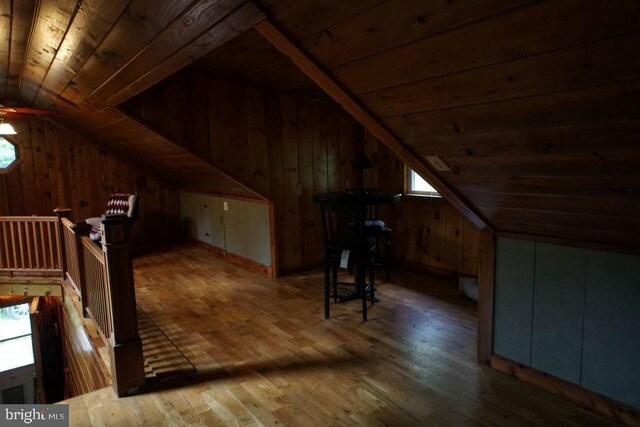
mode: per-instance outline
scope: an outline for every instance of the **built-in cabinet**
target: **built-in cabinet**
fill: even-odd
[[[498,238],[496,248],[494,303],[494,353],[537,369],[640,409],[640,257],[632,255],[512,239]]]
[[[180,192],[180,199],[181,217],[188,236],[230,253],[256,262],[267,267],[271,267],[271,243],[269,209],[268,204],[260,201],[249,201],[188,192]]]

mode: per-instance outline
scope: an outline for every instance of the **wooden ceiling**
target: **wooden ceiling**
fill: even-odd
[[[216,49],[192,65],[192,67],[200,69],[213,76],[217,76],[249,82],[257,86],[319,98],[328,98],[325,93],[283,54],[272,45],[254,29],[250,29],[229,42]]]
[[[640,2],[633,0],[606,1],[560,0],[556,1],[490,0],[467,2],[404,0],[260,0],[258,9],[252,2],[239,0],[112,0],[107,2],[70,0],[0,0],[0,31],[3,35],[0,51],[0,90],[6,102],[39,107],[52,105],[60,111],[60,121],[93,137],[97,141],[164,173],[175,172],[176,164],[202,161],[186,150],[157,155],[172,144],[162,136],[141,144],[136,133],[140,125],[113,107],[191,63],[215,74],[230,75],[282,90],[313,90],[307,78],[288,63],[251,28],[266,16],[286,33],[322,70],[369,112],[420,161],[429,154],[442,157],[452,172],[438,172],[439,186],[455,196],[495,230],[636,247],[640,246],[640,167],[640,90]],[[116,137],[108,134],[112,123],[122,127]]]

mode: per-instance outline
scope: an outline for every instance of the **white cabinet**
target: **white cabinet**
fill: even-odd
[[[226,198],[185,192],[180,192],[180,198],[182,219],[185,224],[189,237],[196,239],[231,253],[267,266],[271,265],[271,253],[269,212],[268,205],[264,203]],[[227,210],[224,209],[226,203]]]

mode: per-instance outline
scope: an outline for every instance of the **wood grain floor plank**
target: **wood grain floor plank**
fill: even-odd
[[[535,425],[606,426],[615,424],[562,398],[475,363],[476,306],[458,291],[455,283],[428,273],[394,272],[391,282],[377,285],[381,302],[369,310],[369,321],[362,323],[359,303],[333,304],[331,319],[323,319],[321,270],[272,280],[229,263],[200,248],[186,245],[169,251],[154,253],[134,260],[137,302],[146,315],[198,370],[159,385],[158,390],[118,400],[109,388],[69,400],[73,425],[113,425],[115,421],[130,425],[242,425],[349,426],[353,425],[522,426]],[[116,417],[109,415],[118,409],[121,413]]]

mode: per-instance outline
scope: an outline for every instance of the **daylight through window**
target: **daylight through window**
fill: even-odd
[[[11,143],[5,139],[0,137],[0,170],[5,170],[9,168],[17,159],[16,147]]]
[[[29,365],[34,363],[34,358],[31,334],[31,325],[29,313],[29,303],[24,303],[0,309],[0,372],[2,372],[24,366]]]
[[[420,195],[434,197],[441,197],[439,193],[430,184],[414,171],[407,167],[407,179],[406,192],[409,194]]]

